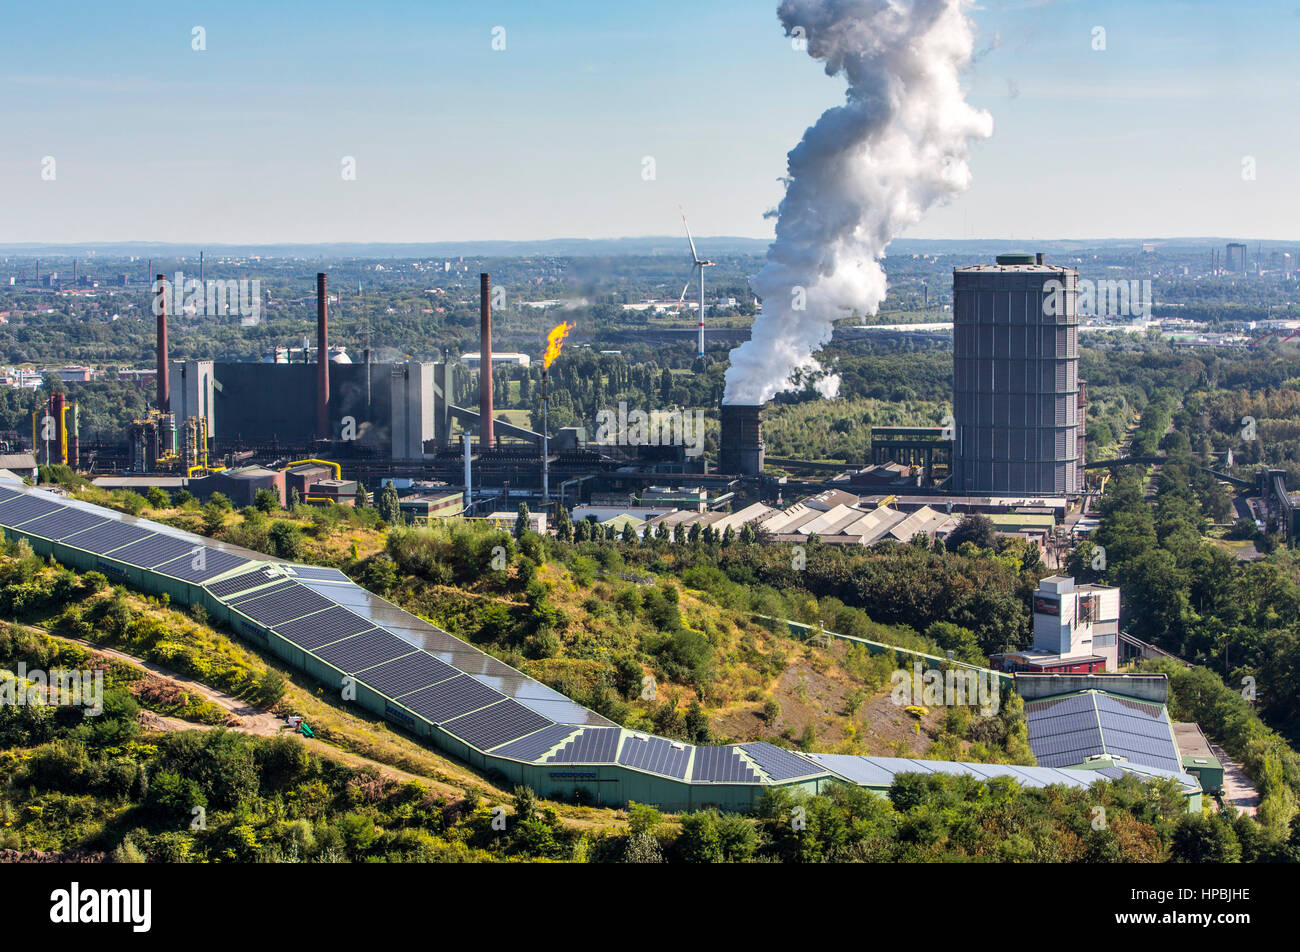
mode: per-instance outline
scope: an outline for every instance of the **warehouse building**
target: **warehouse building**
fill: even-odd
[[[543,796],[612,805],[636,801],[675,811],[715,807],[741,811],[754,808],[765,790],[777,787],[816,793],[841,783],[885,791],[899,772],[956,772],[978,777],[1009,776],[1028,786],[1089,786],[1097,774],[1088,771],[802,754],[761,742],[702,747],[624,729],[463,641],[354,584],[340,570],[290,563],[40,490],[0,487],[0,524],[7,536],[27,538],[34,550],[81,571],[91,570],[183,606],[203,605],[213,620],[228,625],[238,636],[328,686],[354,685],[357,704],[504,784],[526,784]],[[1200,810],[1200,786],[1187,774],[1116,765],[1115,771],[1170,777],[1182,790],[1192,810]]]

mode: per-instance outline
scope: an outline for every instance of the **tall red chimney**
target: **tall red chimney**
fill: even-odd
[[[157,329],[156,356],[157,360],[156,377],[158,410],[165,413],[170,411],[169,363],[168,350],[166,303],[167,288],[165,275],[157,274],[155,285],[157,320]]]
[[[480,336],[480,450],[490,448],[494,443],[493,428],[492,352],[490,289],[490,277],[488,273],[480,273],[480,315],[481,319]]]
[[[317,273],[317,325],[318,347],[318,386],[317,431],[319,439],[327,439],[331,436],[328,413],[329,396],[329,365],[326,273]]]

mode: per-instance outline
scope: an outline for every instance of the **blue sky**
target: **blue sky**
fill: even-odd
[[[769,237],[787,152],[823,109],[842,101],[843,86],[784,38],[772,2],[656,0],[652,2],[391,2],[44,3],[9,3],[0,40],[0,242],[138,240],[201,242],[477,240],[674,234],[680,201],[698,233]],[[972,190],[916,227],[909,237],[1051,238],[1204,235],[1300,239],[1300,2],[985,0],[971,9],[980,54],[969,75],[971,101],[994,114],[994,137],[974,149]],[[195,25],[206,28],[206,51],[190,49]],[[343,156],[356,158],[356,181],[341,178]],[[45,155],[57,162],[54,182],[39,177]],[[490,48],[495,26],[505,27],[505,51]],[[655,157],[655,180],[642,178],[642,157]],[[1106,50],[1091,48],[1096,26],[1106,29]],[[1255,159],[1256,180],[1243,182],[1242,161]]]

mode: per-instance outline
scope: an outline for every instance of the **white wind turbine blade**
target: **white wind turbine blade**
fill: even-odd
[[[696,266],[702,263],[698,256],[684,211],[679,204],[679,208],[690,246],[692,255],[693,262]]]

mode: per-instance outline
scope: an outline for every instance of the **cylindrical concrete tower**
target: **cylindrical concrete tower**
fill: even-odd
[[[1078,382],[1078,273],[1075,269],[1043,264],[1041,255],[998,255],[997,263],[954,270],[954,438],[953,492],[976,495],[1074,496],[1080,491],[1079,433],[1084,425]]]

